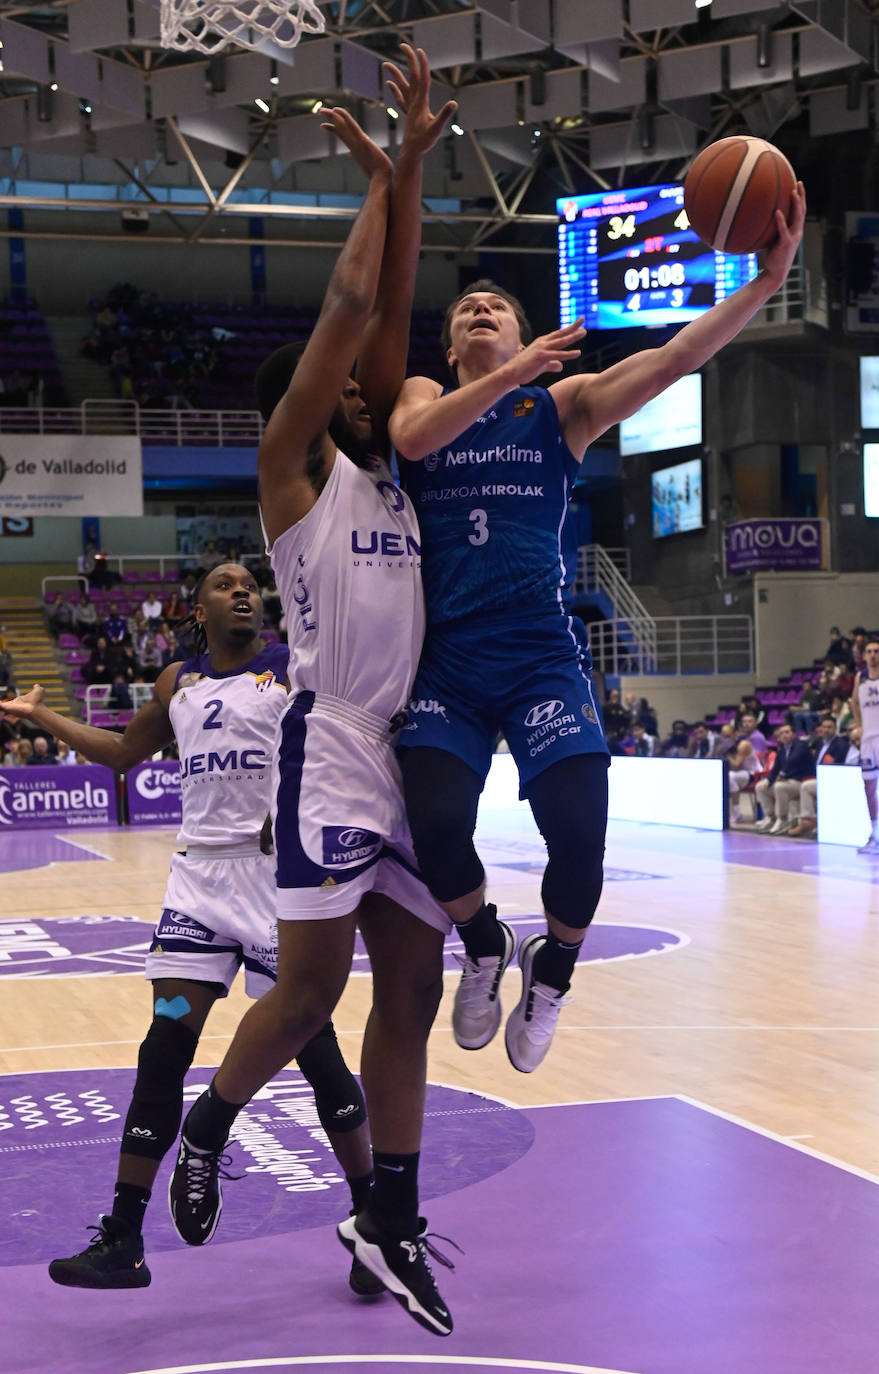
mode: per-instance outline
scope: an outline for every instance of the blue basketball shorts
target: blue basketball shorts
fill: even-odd
[[[577,754],[608,753],[590,667],[588,648],[581,622],[551,613],[513,620],[454,623],[429,629],[397,748],[429,747],[441,749],[462,759],[484,781],[490,767],[497,738],[502,732],[518,767],[521,798],[527,797],[529,782],[556,761]]]

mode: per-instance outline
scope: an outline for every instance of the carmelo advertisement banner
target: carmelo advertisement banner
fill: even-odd
[[[0,833],[14,829],[52,829],[56,831],[117,824],[116,780],[113,771],[102,765],[0,767]]]
[[[129,436],[106,437],[71,435],[0,435],[0,517],[89,515],[94,516],[139,516],[143,514],[141,439]]]

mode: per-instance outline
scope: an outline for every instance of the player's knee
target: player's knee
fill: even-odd
[[[123,1152],[160,1160],[174,1142],[179,1128],[182,1111],[184,1078],[192,1062],[198,1042],[198,1034],[178,1020],[160,1015],[154,1018],[139,1051],[137,1072],[131,1103],[124,1130],[122,1146]]]
[[[344,1060],[331,1023],[327,1023],[308,1043],[296,1058],[299,1068],[314,1090],[317,1113],[322,1126],[326,1132],[346,1133],[358,1129],[366,1120],[366,1107],[360,1087]]]
[[[432,894],[439,901],[452,901],[473,891],[480,886],[485,875],[473,844],[476,812],[481,784],[477,775],[457,758],[437,750],[403,750],[402,771],[408,820],[420,873]]]
[[[596,911],[602,890],[604,846],[603,842],[587,841],[579,849],[566,849],[562,856],[550,856],[542,884],[542,898],[545,910],[562,923],[576,929],[585,929],[590,923]]]

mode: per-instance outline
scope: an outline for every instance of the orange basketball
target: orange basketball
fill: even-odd
[[[684,183],[684,206],[693,229],[713,249],[734,254],[744,254],[769,246],[776,238],[775,210],[780,209],[787,220],[797,178],[789,162],[777,148],[762,139],[742,135],[724,138],[711,144],[699,154],[691,166]]]

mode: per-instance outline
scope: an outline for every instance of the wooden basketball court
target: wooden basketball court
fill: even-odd
[[[124,830],[0,837],[4,909],[0,932],[0,1070],[4,1221],[15,1220],[0,1274],[7,1313],[5,1371],[109,1371],[356,1366],[587,1369],[677,1374],[751,1370],[874,1371],[879,1323],[872,1295],[879,1227],[879,1019],[879,862],[838,847],[617,822],[610,827],[605,892],[549,1060],[532,1076],[519,1075],[506,1060],[502,1037],[477,1054],[456,1047],[449,1027],[454,961],[430,1047],[431,1096],[423,1152],[430,1225],[466,1250],[441,1286],[457,1323],[447,1343],[430,1338],[388,1301],[363,1309],[344,1289],[344,1257],[332,1234],[334,1193],[325,1212],[288,1213],[285,1193],[248,1194],[251,1178],[227,1186],[226,1211],[212,1246],[188,1252],[169,1231],[161,1176],[144,1228],[154,1287],[135,1294],[92,1294],[54,1288],[45,1274],[45,1258],[83,1248],[86,1228],[110,1204],[119,1123],[93,1114],[82,1128],[101,1160],[64,1148],[64,1117],[97,1099],[102,1073],[133,1066],[151,1004],[138,964],[162,899],[174,833]],[[541,842],[526,812],[485,812],[477,836],[501,915],[526,934],[540,911]],[[355,1068],[371,990],[361,958],[335,1017],[342,1049]],[[211,1015],[191,1076],[203,1085],[247,1004],[238,987]],[[164,1281],[200,1294],[197,1321],[170,1340],[159,1299]],[[518,998],[519,974],[510,972],[503,988],[507,1010]],[[289,1255],[298,1257],[297,1283],[278,1284]],[[837,1247],[840,1266],[829,1281],[821,1268]],[[40,1185],[51,1156],[51,1211]]]

